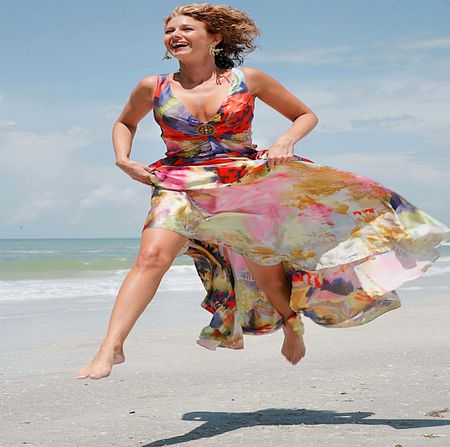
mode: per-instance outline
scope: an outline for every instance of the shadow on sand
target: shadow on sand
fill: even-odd
[[[185,434],[152,442],[141,447],[153,447],[174,445],[203,438],[208,438],[245,427],[279,425],[316,425],[329,424],[333,425],[346,424],[381,425],[386,425],[396,429],[403,429],[444,426],[450,425],[450,419],[383,419],[367,418],[375,414],[368,412],[340,412],[321,410],[291,409],[281,409],[271,408],[253,412],[232,413],[228,412],[192,412],[184,414],[182,420],[191,421],[204,421],[204,423]]]

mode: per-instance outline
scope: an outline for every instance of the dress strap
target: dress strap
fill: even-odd
[[[162,87],[168,75],[168,73],[157,74],[157,83],[155,91],[153,97],[153,101],[155,105],[155,100],[157,100],[160,96]]]
[[[237,79],[236,85],[236,89],[240,91],[240,92],[244,92],[249,91],[248,85],[247,85],[244,72],[240,67],[234,67],[233,71]]]

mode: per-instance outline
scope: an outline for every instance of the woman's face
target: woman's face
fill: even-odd
[[[212,42],[216,43],[220,42],[221,38],[219,34],[216,35],[206,32],[206,24],[189,16],[179,15],[172,18],[165,27],[164,32],[164,43],[168,51],[177,58],[184,59],[190,55],[196,54],[204,57],[209,54],[209,47]]]

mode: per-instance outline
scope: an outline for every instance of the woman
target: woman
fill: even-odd
[[[106,336],[93,360],[79,371],[77,378],[98,379],[109,375],[113,364],[124,362],[123,343],[134,324],[154,296],[161,280],[176,256],[185,253],[193,258],[198,273],[208,293],[201,306],[214,314],[210,324],[202,330],[198,343],[211,350],[218,346],[238,349],[243,347],[243,334],[264,334],[283,328],[284,340],[281,351],[289,362],[296,365],[305,354],[301,312],[323,326],[345,327],[363,324],[401,305],[394,289],[406,281],[420,276],[438,257],[435,247],[449,238],[449,229],[392,191],[373,181],[349,172],[318,165],[294,154],[294,145],[314,128],[319,121],[313,111],[276,81],[256,68],[234,66],[242,61],[243,54],[254,49],[253,41],[260,34],[255,24],[244,12],[228,6],[196,3],[178,7],[165,19],[164,42],[167,53],[178,59],[180,68],[177,73],[149,76],[138,83],[114,126],[113,137],[117,165],[135,180],[153,187],[151,208],[143,229],[139,253],[117,296]],[[167,147],[166,157],[148,166],[129,159],[131,146],[139,121],[152,110]],[[251,140],[251,122],[256,97],[292,121],[292,125],[265,150],[258,151]]]

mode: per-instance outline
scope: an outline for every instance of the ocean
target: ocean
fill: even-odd
[[[13,239],[0,241],[0,374],[4,377],[26,377],[32,374],[58,371],[62,361],[74,365],[74,371],[87,361],[85,347],[90,346],[94,354],[107,329],[110,314],[118,291],[138,252],[140,239]],[[200,306],[207,293],[198,276],[191,258],[182,254],[175,261],[164,277],[152,302],[141,316],[133,329],[131,340],[142,332],[163,339],[166,333],[184,334],[194,329],[199,331],[211,321],[211,314]],[[450,288],[450,243],[439,247],[441,257],[422,277],[404,284],[398,291],[402,301],[420,299],[425,300],[438,294],[447,295]]]
[[[0,240],[0,318],[21,317],[12,311],[10,304],[20,302],[66,300],[71,302],[84,300],[110,302],[114,299],[122,281],[131,267],[139,248],[140,239],[102,239],[18,239]],[[192,259],[185,254],[176,258],[172,266],[163,278],[158,291],[177,291],[198,290],[201,298],[204,294],[204,288],[196,272]],[[446,289],[450,284],[450,244],[446,243],[439,248],[441,256],[423,277],[405,284],[402,288],[406,290],[422,290],[426,288]],[[7,315],[1,312],[3,303],[9,305]]]
[[[34,347],[48,347],[64,341],[70,345],[88,342],[104,335],[116,295],[138,252],[140,239],[105,239],[18,239],[0,240],[0,376],[4,370],[13,375],[30,370],[28,354],[23,357],[17,353],[30,353]],[[137,330],[177,328],[188,325],[202,326],[207,325],[211,317],[200,305],[206,292],[196,272],[192,259],[185,255],[178,256],[162,280],[157,293],[149,307],[136,324]],[[36,353],[32,364],[45,368]],[[14,360],[8,355],[15,352]]]
[[[86,297],[108,298],[115,294],[122,281],[131,267],[138,252],[140,239],[20,239],[0,240],[0,301],[13,301],[60,298],[72,299]],[[160,290],[176,290],[178,286],[184,289],[201,288],[202,284],[197,277],[192,259],[187,255],[177,257],[169,272],[165,276],[160,286]]]

